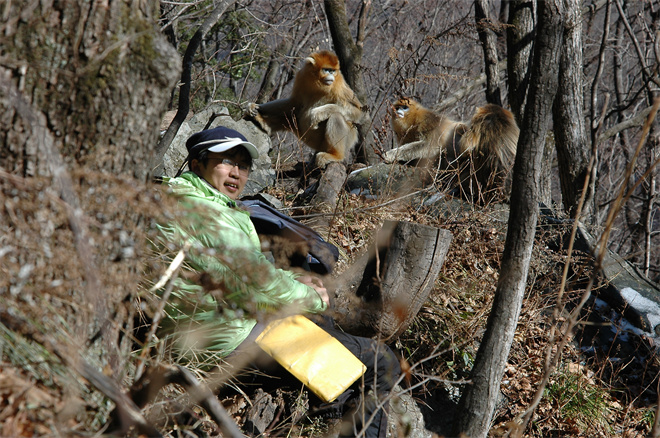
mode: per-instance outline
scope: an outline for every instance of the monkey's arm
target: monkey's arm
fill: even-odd
[[[251,103],[248,104],[245,117],[257,123],[265,132],[269,134],[273,131],[286,130],[292,130],[295,125],[294,114],[294,105],[290,99],[280,99],[261,104]]]
[[[389,163],[397,161],[410,161],[415,159],[432,158],[437,157],[442,151],[442,147],[430,145],[426,140],[420,140],[405,144],[399,147],[386,152],[385,157],[385,161]]]
[[[332,115],[339,114],[348,122],[359,124],[365,118],[365,113],[359,108],[352,105],[343,105],[331,103],[332,104],[326,104],[313,108],[310,112],[310,117],[311,127],[314,128],[321,122],[329,119]]]

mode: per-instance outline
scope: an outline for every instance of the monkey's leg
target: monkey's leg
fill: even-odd
[[[348,124],[341,114],[333,114],[328,117],[325,129],[324,141],[320,148],[316,158],[316,164],[320,167],[325,167],[329,163],[333,161],[339,161],[343,160],[347,151],[357,143],[358,138],[357,131],[352,125]]]

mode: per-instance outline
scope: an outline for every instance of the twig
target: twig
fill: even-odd
[[[511,437],[519,437],[523,433],[542,397],[544,389],[548,382],[552,371],[556,366],[564,348],[568,342],[573,329],[578,321],[580,312],[590,296],[592,289],[601,267],[604,256],[607,250],[606,244],[614,223],[614,219],[619,212],[624,201],[630,197],[633,190],[629,190],[626,195],[626,182],[630,180],[637,158],[645,142],[652,123],[660,106],[660,98],[656,98],[652,109],[645,124],[643,132],[634,155],[628,166],[617,198],[614,202],[609,212],[604,231],[594,249],[595,262],[594,267],[585,291],[578,305],[571,313],[565,326],[560,335],[560,341],[556,349],[554,356],[550,356],[553,345],[551,341],[548,346],[548,357],[545,372],[542,380],[529,407],[516,418],[522,418],[521,424],[512,430]],[[566,282],[567,272],[576,232],[578,225],[578,221],[574,221],[569,247],[569,254],[564,269],[558,302],[558,308]],[[578,207],[578,217],[583,205],[586,190],[583,190]],[[596,165],[593,156],[589,167]],[[585,180],[585,187],[589,182],[589,175]]]
[[[25,100],[13,84],[6,80],[0,79],[0,88],[6,92],[13,107],[17,112],[32,128],[39,149],[45,155],[54,183],[65,206],[69,225],[74,237],[76,251],[83,270],[85,282],[85,295],[84,300],[95,310],[99,325],[105,334],[109,325],[107,320],[108,310],[102,283],[97,274],[98,270],[94,262],[94,253],[87,237],[87,229],[82,219],[83,213],[80,207],[80,203],[75,193],[73,182],[67,170],[61,155],[54,144],[54,140],[47,128],[45,116]],[[77,327],[78,332],[83,340],[90,322],[88,312],[83,312],[81,323]],[[113,342],[104,335],[104,342],[109,343]],[[107,350],[114,351],[114,347]]]
[[[185,254],[191,246],[191,242],[187,241],[184,245],[182,249],[177,254],[163,275],[157,283],[149,289],[149,293],[152,293],[163,287],[166,283],[174,274],[179,268],[185,258]]]
[[[185,259],[185,255],[191,246],[191,242],[187,241],[175,257],[161,278],[148,292],[153,293],[162,287],[171,279],[167,287],[161,297],[158,308],[155,313],[152,319],[150,329],[146,336],[143,349],[139,357],[134,379],[139,380],[143,373],[146,361],[146,357],[151,350],[152,341],[162,318],[164,314],[164,309],[173,288],[176,273]]]
[[[44,334],[39,332],[28,322],[21,319],[0,303],[0,320],[6,327],[39,344],[58,358],[66,365],[88,381],[102,393],[115,403],[122,433],[126,431],[132,426],[136,427],[138,432],[151,437],[158,437],[162,436],[156,428],[149,424],[133,401],[121,390],[115,382],[92,366],[77,353],[80,347],[72,345],[69,338],[63,339],[64,345],[60,346]]]

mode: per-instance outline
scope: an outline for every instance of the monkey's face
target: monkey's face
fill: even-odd
[[[392,106],[392,114],[394,118],[405,118],[408,113],[410,109],[409,103],[407,99],[400,99]]]
[[[339,71],[339,61],[335,54],[328,51],[322,51],[311,54],[306,60],[305,66],[309,78],[318,88],[324,92],[337,86],[338,81],[337,80],[341,74]]]
[[[404,118],[408,112],[409,111],[409,107],[406,105],[400,105],[396,107],[395,108],[395,116],[399,118]]]
[[[320,82],[327,86],[331,86],[334,82],[335,80],[336,70],[331,68],[322,68],[320,72]]]

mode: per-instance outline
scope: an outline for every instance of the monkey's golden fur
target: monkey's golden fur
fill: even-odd
[[[285,99],[280,99],[262,104],[251,103],[248,107],[248,117],[255,121],[268,135],[273,131],[290,130],[300,139],[317,152],[316,163],[322,167],[333,161],[340,161],[344,159],[348,150],[358,142],[357,124],[364,123],[368,117],[362,109],[362,105],[344,79],[340,71],[339,60],[334,53],[327,51],[318,51],[306,58],[302,67],[296,74],[291,95]]]
[[[511,112],[497,105],[489,104],[478,108],[469,124],[455,121],[443,115],[435,113],[412,99],[404,97],[398,100],[392,107],[392,126],[400,146],[387,152],[385,158],[387,162],[420,160],[429,161],[437,160],[440,170],[455,170],[458,175],[458,183],[462,196],[477,202],[484,202],[508,190],[505,184],[515,159],[519,130]]]

